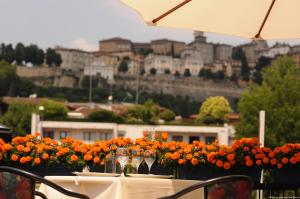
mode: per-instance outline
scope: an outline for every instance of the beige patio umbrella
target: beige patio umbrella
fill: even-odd
[[[143,18],[147,24],[165,27],[179,28],[212,32],[234,35],[246,38],[281,39],[293,39],[300,38],[300,0],[121,0],[122,2],[136,10]]]

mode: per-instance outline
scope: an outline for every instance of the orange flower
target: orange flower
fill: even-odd
[[[231,167],[231,165],[227,162],[225,162],[223,166],[224,169],[229,170]]]
[[[233,153],[229,154],[228,153],[227,158],[230,162],[231,161],[235,159],[235,154],[231,154]]]
[[[191,162],[193,166],[194,164],[194,166],[198,164],[199,160],[198,162],[198,159],[194,158],[192,158]]]
[[[278,169],[281,169],[283,165],[282,163],[278,163],[277,166]]]
[[[165,158],[168,158],[166,159],[171,158],[172,154],[168,152],[168,153],[165,154]]]
[[[32,158],[31,156],[26,156],[26,161],[29,162],[33,159]]]
[[[4,151],[10,151],[12,148],[13,147],[9,144],[4,144],[3,147]]]
[[[25,147],[24,150],[24,152],[28,153],[28,151],[29,153],[31,149],[30,148],[30,147]]]
[[[25,164],[27,161],[26,157],[21,157],[20,159],[20,163]]]
[[[182,159],[179,159],[178,162],[178,164],[182,165],[183,164],[186,162]]]
[[[12,154],[11,159],[13,161],[18,161],[18,155],[14,154]]]
[[[93,158],[93,162],[95,163],[99,163],[100,162],[100,158],[97,156]]]
[[[289,162],[292,164],[296,164],[297,163],[297,159],[295,157],[291,157],[293,158],[290,158]]]
[[[180,153],[176,152],[174,152],[171,157],[171,159],[175,160],[179,159],[180,155]]]
[[[194,157],[190,154],[187,154],[186,156],[186,160],[190,160]]]
[[[268,164],[269,163],[269,159],[266,157],[263,158],[263,163],[266,164]]]
[[[256,165],[259,166],[263,163],[262,162],[261,160],[256,160]]]
[[[281,161],[283,164],[287,164],[289,161],[289,159],[285,157],[284,158],[283,157]]]
[[[277,159],[273,158],[270,160],[271,165],[276,165],[277,163]]]
[[[34,164],[39,165],[41,163],[41,159],[37,157],[37,158],[34,159]]]
[[[89,154],[85,154],[84,156],[84,160],[88,161],[92,159],[93,157],[93,156]]]
[[[219,160],[218,159],[216,163],[217,167],[221,167],[219,168],[223,167],[223,161]]]
[[[42,156],[42,157],[43,160],[47,160],[49,157],[50,156],[46,153],[45,152]]]
[[[161,133],[161,137],[163,140],[167,140],[168,138],[168,133],[167,132],[163,132]]]
[[[16,147],[19,152],[22,152],[24,150],[24,146],[23,145],[19,145]]]
[[[275,153],[272,151],[268,154],[269,158],[271,158],[275,157]]]
[[[244,151],[249,151],[249,147],[246,146],[244,147],[243,148]]]
[[[253,165],[253,161],[250,159],[249,158],[246,162],[246,166],[251,167]]]
[[[71,155],[71,161],[74,162],[78,160],[78,157],[75,155]]]

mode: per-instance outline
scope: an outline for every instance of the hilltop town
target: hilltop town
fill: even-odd
[[[270,48],[265,40],[260,40],[237,46],[208,42],[203,32],[194,32],[194,41],[187,43],[166,39],[153,40],[148,43],[137,43],[130,40],[117,37],[99,41],[99,50],[95,52],[90,52],[78,49],[71,49],[58,46],[52,50],[61,57],[57,63],[49,61],[44,62],[47,63],[36,66],[34,64],[22,61],[20,65],[13,61],[17,66],[17,73],[20,77],[32,80],[36,85],[43,86],[68,87],[71,88],[82,87],[84,81],[88,82],[88,78],[101,80],[91,87],[101,86],[122,88],[127,89],[163,93],[174,95],[189,96],[196,101],[201,101],[208,96],[215,95],[221,95],[230,99],[234,99],[238,98],[250,80],[254,80],[262,68],[274,59],[279,56],[288,54],[295,57],[298,64],[300,61],[300,46],[293,46],[277,43]],[[4,52],[3,47],[0,54]],[[48,49],[46,56],[48,58]]]

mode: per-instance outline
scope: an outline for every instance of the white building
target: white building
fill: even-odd
[[[103,78],[108,80],[109,81],[113,81],[114,79],[114,67],[112,66],[107,65],[100,61],[96,61],[89,65],[84,68],[84,75],[90,76],[101,76]]]
[[[194,140],[199,140],[205,143],[210,143],[217,139],[220,144],[228,145],[231,144],[232,139],[234,135],[234,130],[231,126],[225,125],[221,127],[195,126],[162,125],[133,125],[110,123],[94,123],[86,122],[52,121],[40,121],[39,116],[33,113],[32,118],[32,133],[39,131],[42,137],[49,137],[58,140],[67,136],[82,140],[87,143],[102,140],[107,140],[116,137],[128,137],[134,139],[143,136],[143,132],[145,131],[168,132],[169,136],[168,140],[184,141],[191,144]]]
[[[291,48],[288,44],[284,44],[276,43],[275,45],[269,48],[267,48],[265,49],[260,51],[259,56],[260,57],[262,56],[270,58],[275,58],[277,56],[281,55],[285,55],[289,53],[291,49]]]
[[[63,69],[71,71],[77,72],[84,69],[85,66],[91,65],[92,62],[94,62],[95,58],[94,54],[91,52],[89,52],[77,49],[71,49],[59,47],[56,47],[55,50],[56,53],[60,54],[62,61],[61,65],[59,66]]]
[[[182,51],[181,56],[181,70],[179,71],[182,75],[183,74],[185,69],[189,69],[193,77],[198,75],[200,70],[203,68],[204,64],[204,62],[201,55],[201,51],[193,49],[194,48],[186,48]]]
[[[166,70],[171,70],[169,71],[173,74],[177,70],[180,68],[180,59],[171,57],[171,56],[162,55],[158,55],[150,54],[145,59],[144,68],[146,73],[149,74],[151,69],[154,68],[156,69],[156,73],[159,74],[164,74]]]

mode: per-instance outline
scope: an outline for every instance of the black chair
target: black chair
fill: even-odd
[[[9,199],[13,198],[22,199],[34,199],[36,195],[44,199],[48,198],[42,193],[35,190],[35,183],[38,182],[42,183],[68,196],[76,198],[85,199],[89,199],[89,197],[85,195],[69,191],[54,183],[46,179],[39,176],[23,170],[12,167],[6,166],[0,166],[0,199]]]
[[[252,188],[252,183],[251,179],[247,176],[239,175],[231,175],[233,176],[229,176],[221,177],[197,183],[180,191],[173,195],[168,196],[159,198],[160,199],[176,199],[181,197],[198,189],[203,188],[204,188],[204,198],[207,199],[249,199],[251,198]]]

